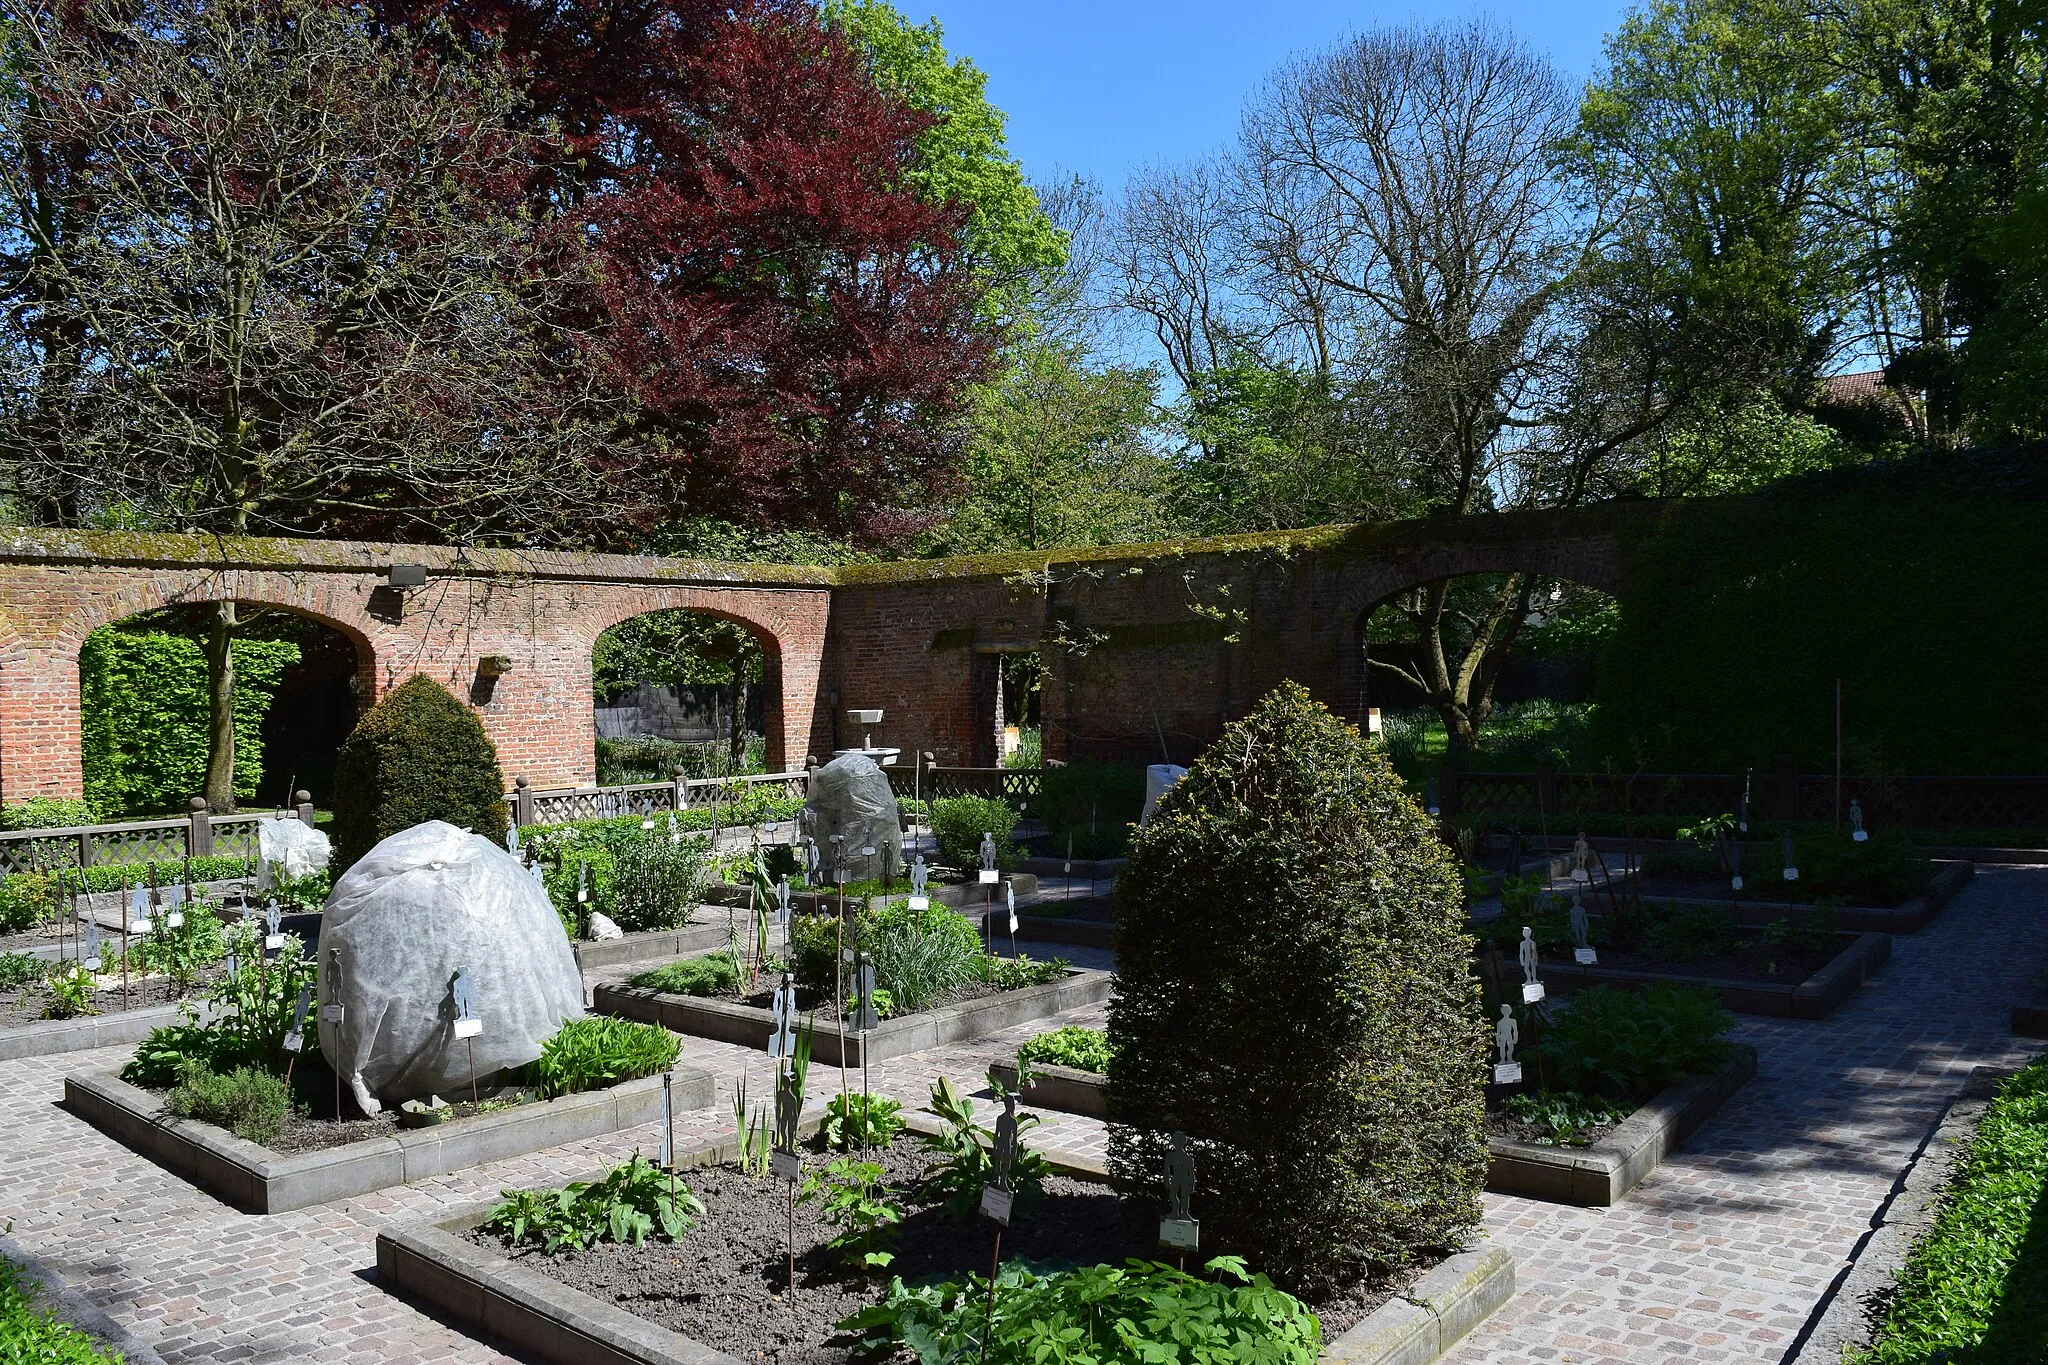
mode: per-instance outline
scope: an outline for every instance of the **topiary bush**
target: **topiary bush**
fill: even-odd
[[[37,797],[0,808],[0,830],[17,831],[71,827],[95,824],[99,817],[92,802],[82,799]]]
[[[991,798],[964,796],[936,800],[930,803],[932,831],[939,846],[940,862],[950,866],[965,869],[978,867],[980,843],[984,833],[993,833],[996,842],[999,867],[1006,869],[1015,865],[1022,854],[1010,837],[1020,818],[1019,813],[1003,801]]]
[[[1119,882],[1115,945],[1119,969],[1109,1011],[1112,1176],[1123,1194],[1158,1196],[1169,1132],[1183,1128],[1193,1141],[1205,1248],[1240,1253],[1281,1282],[1312,1293],[1461,1244],[1477,1223],[1487,1156],[1482,1129],[1486,1050],[1457,867],[1380,752],[1290,681],[1225,730],[1134,836],[1130,864]]]
[[[670,929],[690,921],[708,880],[710,839],[702,836],[671,842],[658,825],[656,832],[615,849],[610,914],[627,932]]]
[[[387,694],[357,725],[337,754],[331,834],[335,851],[331,870],[338,877],[385,837],[427,821],[442,820],[502,844],[508,820],[504,783],[496,751],[475,713],[432,679],[417,674]]]

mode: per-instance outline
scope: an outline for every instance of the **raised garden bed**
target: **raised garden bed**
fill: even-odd
[[[1112,983],[1111,973],[1071,968],[1063,979],[996,993],[884,1020],[867,1036],[847,1035],[843,1054],[838,1033],[820,1023],[814,1034],[812,1059],[823,1064],[856,1066],[900,1056],[950,1042],[979,1037],[1108,999]],[[675,1032],[764,1049],[774,1024],[770,1009],[732,1001],[682,995],[629,985],[600,985],[594,990],[594,1012],[663,1025]]]
[[[296,1154],[280,1154],[208,1123],[167,1115],[161,1095],[123,1081],[112,1073],[81,1073],[65,1077],[65,1103],[70,1110],[119,1140],[250,1212],[277,1213],[376,1190],[653,1122],[662,1112],[662,1077],[655,1076],[416,1129],[390,1131],[373,1138]],[[673,1069],[673,1102],[678,1111],[710,1107],[715,1101],[715,1081],[708,1072],[684,1065]]]
[[[618,939],[572,941],[572,947],[579,969],[586,971],[641,962],[675,958],[721,949],[729,942],[729,927],[723,924],[685,924],[673,929],[629,933]],[[742,925],[742,938],[751,937],[752,925]]]
[[[999,908],[1006,905],[1003,883],[1011,885],[1020,901],[1036,892],[1038,884],[1037,875],[1016,872],[1004,874],[1002,881],[990,887],[973,880],[946,884],[930,881],[926,893],[932,904],[969,911],[990,903]],[[829,914],[838,912],[842,899],[835,891],[792,891],[790,902],[794,914]],[[751,890],[745,887],[719,883],[706,890],[705,900],[708,904],[743,907],[751,906]],[[844,897],[848,913],[861,908],[864,901],[875,906],[911,895],[907,880],[885,894]]]
[[[443,1220],[378,1233],[378,1275],[387,1287],[426,1301],[463,1323],[560,1365],[714,1365],[772,1357],[776,1365],[820,1365],[849,1359],[847,1348],[828,1345],[830,1324],[875,1299],[879,1286],[831,1274],[813,1204],[797,1207],[798,1293],[784,1297],[775,1278],[784,1225],[770,1189],[725,1167],[690,1177],[709,1214],[676,1244],[651,1241],[639,1249],[610,1245],[555,1257],[508,1253],[499,1237],[477,1231],[490,1206],[478,1206]],[[1449,1257],[1404,1286],[1390,1285],[1325,1311],[1333,1331],[1324,1358],[1360,1365],[1432,1361],[1513,1294],[1513,1261],[1503,1249],[1491,1247]],[[1004,1240],[1005,1255],[1117,1263],[1124,1255],[1155,1256],[1088,1171],[1050,1152],[1054,1173],[1042,1213],[1013,1225]],[[985,1273],[989,1225],[944,1225],[920,1210],[906,1220],[895,1273]],[[701,1167],[733,1158],[731,1138],[679,1154],[679,1165]],[[886,1157],[892,1171],[918,1159],[901,1139]]]
[[[1738,976],[1714,974],[1711,965],[1674,964],[1657,968],[1620,964],[1631,959],[1611,949],[1601,948],[1601,965],[1588,966],[1544,960],[1539,977],[1549,992],[1564,994],[1601,984],[1636,990],[1651,984],[1695,985],[1712,989],[1726,1008],[1739,1013],[1807,1019],[1826,1018],[1890,958],[1891,936],[1879,933],[1835,934],[1839,948],[1807,976],[1774,981],[1756,974]],[[1502,953],[1502,980],[1512,986],[1522,978],[1510,954]]]
[[[1017,1065],[1013,1062],[996,1062],[990,1068],[990,1073],[1010,1089],[1020,1091],[1024,1104],[1106,1120],[1108,1116],[1108,1091],[1105,1077],[1098,1073],[1052,1064],[1033,1064],[1020,1087]]]
[[[1892,907],[1848,905],[1832,907],[1830,913],[1836,928],[1851,932],[1913,933],[1924,927],[1975,876],[1975,863],[1965,861],[1945,863],[1930,880],[1924,892]],[[1725,887],[1703,882],[1661,879],[1653,875],[1643,883],[1643,897],[1671,904],[1715,905],[1730,909],[1744,925],[1758,925],[1815,910],[1813,902],[1794,902],[1744,896],[1737,900]],[[1756,879],[1755,890],[1766,891],[1773,884],[1774,874]]]
[[[1733,1059],[1715,1075],[1698,1077],[1665,1089],[1587,1147],[1548,1146],[1497,1135],[1488,1137],[1490,1163],[1486,1186],[1491,1191],[1584,1206],[1612,1206],[1672,1153],[1737,1090],[1756,1074],[1755,1049],[1738,1043]]]

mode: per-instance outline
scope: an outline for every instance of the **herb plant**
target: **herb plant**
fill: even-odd
[[[671,843],[660,821],[655,830],[613,851],[614,869],[610,888],[611,916],[628,932],[674,928],[690,921],[707,880],[708,837],[698,836]]]
[[[1065,959],[1035,960],[1023,953],[1014,958],[986,955],[983,959],[983,981],[1005,991],[1043,984],[1061,979],[1070,971],[1070,965]]]
[[[44,979],[49,966],[42,960],[30,954],[14,953],[0,953],[0,989],[18,989]]]
[[[264,1145],[277,1138],[291,1104],[282,1078],[270,1071],[243,1066],[225,1074],[214,1072],[202,1063],[188,1059],[180,1064],[177,1081],[165,1100],[165,1110],[175,1116],[192,1118],[227,1128],[243,1139]]]
[[[935,1085],[925,1112],[935,1115],[947,1126],[936,1135],[919,1135],[933,1157],[920,1190],[925,1198],[943,1201],[943,1215],[963,1221],[977,1210],[983,1189],[993,1177],[993,1131],[975,1122],[972,1104],[942,1076]],[[1019,1113],[1017,1150],[1010,1169],[1010,1184],[1020,1215],[1039,1198],[1049,1167],[1043,1155],[1024,1146],[1023,1135],[1039,1122],[1035,1114]],[[992,1078],[991,1086],[1002,1093]]]
[[[950,1365],[980,1359],[1065,1365],[1206,1365],[1210,1362],[1243,1362],[1247,1365],[1316,1365],[1323,1348],[1319,1320],[1301,1301],[1275,1287],[1264,1275],[1249,1276],[1240,1257],[1215,1257],[1204,1267],[1215,1279],[1198,1278],[1164,1265],[1141,1262],[1053,1270],[1019,1261],[1004,1264],[991,1299],[986,1278],[911,1287],[894,1278],[884,1300],[838,1323],[840,1330],[858,1334],[860,1351],[877,1355],[907,1349],[921,1365]]]
[[[247,1062],[240,1039],[217,1028],[199,1025],[190,1018],[184,1022],[158,1027],[145,1036],[119,1074],[121,1079],[131,1084],[154,1089],[165,1089],[176,1083],[182,1065],[191,1061],[214,1071],[230,1070]],[[310,1028],[305,1037],[309,1049],[314,1045],[315,1034]]]
[[[1732,1046],[1724,1040],[1734,1021],[1711,989],[1654,984],[1639,994],[1602,985],[1577,993],[1543,1030],[1539,1042],[1545,1077],[1551,1087],[1621,1104],[1639,1103],[1687,1076],[1710,1073],[1726,1063]]]
[[[542,1100],[598,1089],[669,1070],[681,1054],[677,1037],[659,1026],[605,1016],[589,1016],[568,1022],[542,1045],[542,1056],[525,1067],[524,1078]]]
[[[45,1017],[52,1019],[67,1019],[100,1013],[91,1001],[95,986],[93,975],[80,965],[74,965],[67,969],[52,974],[46,983],[51,999],[45,1010]]]
[[[1029,1074],[1029,1068],[1035,1064],[1062,1066],[1097,1074],[1107,1072],[1111,1051],[1109,1037],[1104,1030],[1069,1026],[1037,1034],[1018,1047],[1017,1058],[1020,1082]]]
[[[841,1232],[825,1244],[851,1266],[862,1271],[883,1270],[895,1260],[890,1249],[902,1219],[902,1210],[888,1199],[881,1165],[842,1157],[829,1165],[821,1177],[814,1173],[807,1180],[801,1199],[823,1199],[822,1218]]]
[[[705,1210],[693,1192],[636,1153],[630,1160],[610,1169],[600,1181],[573,1183],[560,1189],[507,1191],[480,1226],[505,1237],[513,1245],[539,1240],[549,1255],[564,1248],[582,1250],[607,1241],[639,1247],[650,1235],[675,1242]]]
[[[698,997],[731,996],[738,994],[739,974],[730,955],[719,953],[708,956],[675,960],[661,967],[637,974],[630,979],[633,986]]]
[[[825,1142],[830,1148],[870,1150],[887,1147],[906,1125],[901,1117],[902,1103],[885,1096],[851,1092],[845,1092],[828,1098],[822,1131]]]
[[[1592,1140],[1587,1131],[1599,1126],[1620,1121],[1628,1111],[1603,1101],[1568,1092],[1543,1091],[1536,1094],[1518,1094],[1509,1097],[1504,1108],[1520,1122],[1548,1130],[1531,1139],[1537,1146],[1587,1146]]]
[[[992,833],[996,842],[998,867],[1012,867],[1021,852],[1011,841],[1011,836],[1020,818],[1018,811],[1003,801],[991,798],[962,796],[934,800],[930,803],[932,832],[938,843],[940,859],[946,865],[963,869],[979,867],[979,847],[984,833]]]

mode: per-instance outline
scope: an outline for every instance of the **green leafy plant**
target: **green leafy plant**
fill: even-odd
[[[828,1098],[822,1134],[828,1147],[845,1150],[886,1148],[906,1125],[901,1117],[902,1103],[888,1097],[856,1092],[845,1092]]]
[[[45,1009],[45,1017],[52,1019],[65,1019],[98,1014],[98,1010],[92,1003],[92,996],[96,988],[93,976],[83,966],[74,965],[65,970],[52,973],[46,984],[51,998]]]
[[[48,873],[31,872],[11,875],[0,880],[0,933],[13,933],[28,930],[61,916],[58,880]]]
[[[1057,856],[1065,855],[1070,845],[1075,858],[1119,857],[1127,850],[1130,832],[1142,811],[1146,779],[1142,767],[1094,760],[1078,760],[1063,766],[1044,770],[1039,795],[1031,804],[1032,815],[1044,821],[1051,836],[1050,850]]]
[[[1044,984],[1062,979],[1072,969],[1065,959],[1036,960],[1020,953],[1016,958],[1005,958],[995,955],[983,955],[980,966],[980,980],[1006,991]]]
[[[40,1306],[41,1289],[13,1262],[0,1258],[0,1345],[6,1349],[6,1359],[28,1365],[119,1365],[120,1357],[103,1354],[90,1336],[50,1310]]]
[[[894,1278],[884,1300],[840,1322],[840,1330],[858,1335],[860,1353],[874,1355],[907,1349],[921,1365],[954,1365],[983,1358],[1011,1365],[1222,1365],[1315,1365],[1323,1350],[1319,1320],[1305,1305],[1261,1275],[1248,1275],[1240,1257],[1217,1257],[1204,1267],[1215,1279],[1203,1279],[1154,1262],[1055,1270],[1011,1260],[998,1274],[992,1299],[985,1277],[912,1287]]]
[[[1696,825],[1679,827],[1676,833],[1679,839],[1702,845],[1708,848],[1717,848],[1719,839],[1733,837],[1736,832],[1736,819],[1733,814],[1724,812],[1707,818]]]
[[[765,1103],[749,1108],[747,1080],[743,1074],[736,1083],[733,1102],[733,1113],[738,1146],[735,1162],[742,1174],[752,1177],[764,1176],[769,1169],[773,1135],[769,1112]]]
[[[576,841],[561,847],[555,862],[544,867],[543,883],[569,938],[578,939],[585,937],[592,913],[613,914],[616,858],[610,847],[595,841]],[[579,891],[588,891],[588,900],[578,901]]]
[[[989,970],[978,928],[960,912],[936,904],[918,912],[910,909],[905,898],[876,909],[861,910],[852,915],[844,936],[845,946],[865,950],[874,966],[878,987],[888,993],[893,1011],[913,1013],[954,989],[987,979]],[[846,967],[840,957],[841,937],[835,919],[827,914],[795,918],[790,932],[791,960],[800,985],[821,996],[832,995],[834,964]]]
[[[1541,1033],[1540,1052],[1548,1086],[1622,1104],[1638,1104],[1687,1076],[1707,1074],[1726,1064],[1732,1048],[1725,1038],[1734,1021],[1711,989],[1654,984],[1640,993],[1599,986],[1577,993]]]
[[[939,1118],[945,1126],[939,1133],[918,1135],[933,1157],[919,1191],[926,1198],[942,1201],[944,1216],[963,1221],[977,1210],[984,1188],[993,1177],[993,1131],[975,1122],[972,1104],[942,1076],[933,1087],[930,1101],[922,1110]],[[1015,1210],[1020,1217],[1038,1200],[1049,1166],[1043,1155],[1024,1146],[1023,1135],[1038,1123],[1037,1115],[1021,1112],[1018,1121],[1018,1143],[1010,1171],[1010,1188],[1016,1197]],[[1000,1096],[1002,1087],[991,1077],[991,1085]]]
[[[38,797],[0,807],[0,831],[19,831],[87,826],[98,822],[98,814],[92,802],[82,799]]]
[[[237,969],[216,979],[206,994],[214,1012],[214,1022],[208,1026],[233,1037],[247,1064],[282,1073],[288,1062],[283,1043],[295,1017],[300,987],[315,983],[315,967],[298,935],[284,934],[284,946],[273,955],[265,956],[261,926],[254,920],[235,923],[224,929],[226,945],[236,958]],[[310,1049],[317,1031],[308,1030],[305,1035]]]
[[[1932,1224],[1910,1248],[1870,1350],[1854,1359],[1873,1365],[1924,1365],[1938,1361],[2014,1365],[2048,1359],[2048,1263],[2037,1253],[2041,1204],[2048,1193],[2048,1060],[2035,1060],[2000,1086],[1940,1201]]]
[[[895,1260],[891,1246],[902,1219],[902,1210],[888,1199],[881,1165],[842,1157],[829,1165],[822,1176],[814,1173],[807,1179],[801,1198],[805,1200],[822,1199],[823,1219],[841,1231],[825,1244],[851,1266],[864,1271],[883,1270]]]
[[[15,953],[0,953],[0,989],[16,989],[43,980],[49,967],[43,960],[29,954]]]
[[[1505,1109],[1518,1121],[1547,1130],[1531,1140],[1538,1145],[1586,1146],[1592,1142],[1587,1130],[1619,1121],[1629,1112],[1606,1101],[1588,1098],[1573,1092],[1542,1091],[1538,1093],[1513,1095],[1506,1100]]]
[[[1120,1194],[1155,1201],[1170,1133],[1187,1131],[1199,1175],[1205,1235],[1243,1251],[1284,1286],[1319,1290],[1460,1242],[1477,1223],[1486,1169],[1483,1086],[1486,1052],[1459,873],[1435,826],[1405,790],[1382,750],[1289,682],[1265,697],[1203,753],[1134,836],[1130,864],[1118,881],[1114,947],[1119,971],[1109,1009],[1110,1168]]]
[[[228,943],[221,923],[209,907],[202,904],[189,907],[180,925],[172,929],[164,915],[156,914],[149,934],[131,946],[128,954],[130,965],[138,970],[165,973],[182,992],[193,985],[201,969],[223,959]]]
[[[670,842],[660,821],[655,830],[614,850],[609,913],[628,933],[672,928],[690,921],[707,881],[709,838],[698,836]]]
[[[385,837],[426,821],[442,820],[502,844],[507,826],[506,788],[495,749],[476,714],[426,674],[416,674],[389,692],[367,713],[338,750],[334,780],[333,871],[344,872]]]
[[[176,1083],[181,1066],[190,1061],[213,1071],[231,1070],[247,1062],[240,1038],[221,1030],[189,1021],[155,1028],[138,1044],[133,1055],[123,1066],[119,1076],[128,1083],[152,1089],[164,1089]],[[310,1047],[314,1041],[313,1031],[308,1030],[306,1041]]]
[[[964,796],[938,799],[931,802],[931,829],[938,843],[940,860],[947,865],[963,869],[979,867],[979,849],[984,833],[993,834],[996,843],[998,868],[1014,867],[1022,852],[1010,840],[1020,817],[1019,813],[1004,801],[991,798]]]
[[[1019,1046],[1017,1056],[1020,1084],[1034,1064],[1057,1065],[1102,1075],[1108,1070],[1112,1048],[1107,1031],[1076,1026],[1067,1026],[1060,1029],[1038,1033]]]
[[[1693,905],[1651,902],[1643,906],[1643,945],[1652,953],[1675,962],[1695,961],[1738,951],[1744,945],[1737,921],[1731,911],[1719,905]]]
[[[629,984],[639,987],[698,997],[731,996],[738,994],[740,975],[730,955],[721,952],[702,957],[681,959],[633,976]]]
[[[290,1099],[282,1078],[267,1070],[242,1066],[222,1075],[201,1062],[188,1059],[179,1064],[176,1083],[165,1098],[165,1111],[179,1117],[192,1118],[232,1130],[239,1138],[265,1145],[276,1138],[290,1109]]]
[[[288,911],[317,912],[323,908],[332,888],[332,875],[327,869],[321,869],[296,877],[280,876],[276,878],[272,894],[282,909]]]
[[[538,1240],[549,1255],[561,1249],[583,1250],[606,1241],[639,1247],[650,1235],[675,1242],[704,1214],[704,1206],[691,1190],[636,1153],[626,1162],[611,1168],[598,1182],[575,1182],[557,1190],[507,1190],[479,1227],[503,1236],[512,1246]]]
[[[524,1068],[524,1081],[543,1099],[605,1088],[628,1080],[661,1073],[673,1067],[681,1052],[678,1038],[659,1026],[606,1016],[589,1016],[567,1022],[542,1045],[542,1055]]]

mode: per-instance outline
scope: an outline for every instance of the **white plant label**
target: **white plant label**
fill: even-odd
[[[908,898],[908,908],[912,910],[925,910],[929,908],[929,898],[925,896],[915,895]]]
[[[477,1018],[455,1019],[453,1033],[455,1039],[469,1039],[480,1035],[482,1031],[482,1020]]]
[[[980,1207],[981,1213],[1002,1226],[1009,1226],[1014,1199],[1013,1192],[990,1185],[984,1187]]]
[[[1522,985],[1522,999],[1524,1004],[1533,1004],[1545,998],[1545,985],[1540,982],[1533,982]]]
[[[183,926],[184,920],[184,915],[177,911],[171,911],[164,916],[164,922],[167,928],[174,930]]]
[[[998,871],[990,869],[984,869],[979,872],[979,883],[984,884],[995,884],[1001,879]]]
[[[1199,1221],[1192,1219],[1177,1219],[1167,1218],[1160,1221],[1158,1241],[1163,1248],[1180,1252],[1193,1252],[1199,1249]]]
[[[802,1160],[798,1153],[776,1150],[771,1155],[771,1165],[774,1176],[794,1185],[802,1180]]]
[[[128,933],[137,935],[150,933],[152,921],[147,918],[131,919],[128,923]]]
[[[324,1022],[338,1024],[343,1021],[345,1007],[337,1002],[320,1006],[319,1017]]]
[[[1598,960],[1596,949],[1588,947],[1576,949],[1574,954],[1576,963],[1580,965],[1596,965]]]
[[[285,945],[285,935],[281,933],[267,934],[264,943],[266,950],[281,950]]]
[[[302,1032],[295,1030],[285,1034],[282,1045],[285,1051],[296,1054],[301,1052],[303,1048],[303,1036]]]
[[[1493,1069],[1494,1083],[1502,1085],[1522,1084],[1522,1065],[1518,1062],[1496,1063]]]

